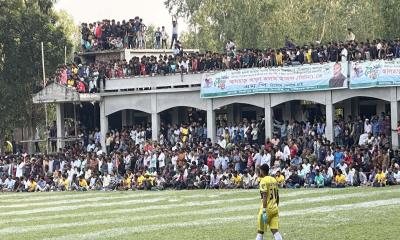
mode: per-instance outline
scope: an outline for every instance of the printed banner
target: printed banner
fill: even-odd
[[[400,60],[391,60],[393,61],[385,60],[381,60],[362,62],[351,62],[350,88],[353,89],[364,88],[379,87],[400,86]]]
[[[203,76],[201,87],[201,98],[210,98],[262,93],[275,93],[294,92],[309,91],[326,90],[342,88],[347,88],[347,84],[348,62],[341,62],[337,63],[317,64],[287,67],[267,68],[255,68],[236,70],[231,70],[217,73],[213,75]]]

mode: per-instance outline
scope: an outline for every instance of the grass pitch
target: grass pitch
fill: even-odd
[[[0,193],[0,240],[44,239],[48,240],[87,239],[130,239],[151,240],[155,239],[172,240],[209,240],[244,240],[255,239],[256,231],[256,218],[260,205],[258,190],[198,190],[192,191],[132,192],[57,192],[45,193]],[[375,239],[400,239],[400,187],[381,188],[315,189],[280,190],[280,231],[284,239],[306,240],[335,239],[350,239],[354,240]],[[271,239],[271,235],[267,234],[264,239]]]

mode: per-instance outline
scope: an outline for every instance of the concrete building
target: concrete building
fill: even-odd
[[[244,118],[255,119],[266,118],[265,137],[271,137],[273,133],[273,120],[280,121],[293,119],[306,121],[318,119],[321,115],[326,122],[326,136],[329,140],[333,140],[333,126],[336,116],[362,115],[368,117],[382,112],[391,114],[392,144],[396,149],[399,145],[398,136],[396,131],[399,114],[400,87],[373,88],[353,90],[349,89],[308,92],[270,94],[259,94],[208,99],[200,99],[200,87],[203,74],[176,74],[167,76],[141,77],[136,77],[106,80],[106,86],[102,86],[100,93],[88,94],[80,94],[73,90],[54,83],[48,86],[32,98],[35,103],[55,103],[57,107],[57,133],[61,139],[63,135],[64,117],[71,117],[72,109],[77,110],[78,117],[90,130],[100,126],[102,137],[102,143],[105,148],[105,141],[104,137],[109,130],[140,123],[144,125],[151,124],[153,139],[157,139],[161,119],[170,123],[175,123],[187,121],[187,113],[196,110],[206,119],[208,137],[215,142],[216,134],[216,121],[220,118],[232,123]],[[59,139],[58,146],[62,146],[63,142]]]

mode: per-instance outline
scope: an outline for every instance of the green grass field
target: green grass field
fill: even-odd
[[[0,240],[37,239],[59,240],[70,239],[138,239],[143,240],[156,239],[187,240],[191,239],[242,240],[256,239],[256,216],[260,205],[259,194],[257,190],[198,190],[194,191],[134,192],[78,192],[20,193],[0,194]],[[308,240],[333,239],[389,239],[400,239],[400,187],[382,188],[314,189],[280,190],[280,231],[284,239]],[[264,239],[272,239],[269,233]]]

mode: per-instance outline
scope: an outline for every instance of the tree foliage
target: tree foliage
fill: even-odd
[[[300,44],[318,41],[336,41],[345,40],[346,28],[352,28],[358,40],[381,38],[392,38],[400,35],[400,17],[397,12],[400,7],[400,1],[396,0],[381,1],[378,5],[375,0],[304,0],[300,1],[292,0],[232,0],[228,1],[220,0],[166,0],[165,4],[171,14],[186,18],[190,27],[189,32],[183,35],[188,45],[202,49],[213,50],[222,50],[226,41],[231,38],[241,48],[253,48],[282,47],[286,35],[292,38],[296,43]]]
[[[18,127],[30,127],[35,126],[44,119],[43,106],[33,105],[32,100],[32,94],[43,86],[42,76],[41,55],[41,42],[44,42],[45,65],[47,74],[54,72],[58,64],[64,63],[64,45],[72,50],[71,38],[66,35],[65,26],[68,21],[58,15],[53,9],[53,1],[49,0],[0,0],[0,24],[3,28],[0,32],[0,132],[0,138],[3,138],[14,129]]]

